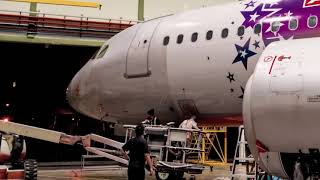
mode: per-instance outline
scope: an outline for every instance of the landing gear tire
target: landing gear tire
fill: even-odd
[[[169,180],[170,174],[171,173],[165,172],[156,171],[155,175],[156,173],[156,179],[159,180]]]
[[[183,178],[184,172],[179,172],[181,171],[175,172],[164,172],[156,171],[156,179],[159,180],[181,180]]]
[[[25,179],[26,180],[36,180],[37,178],[37,170],[38,168],[36,160],[30,159],[29,159],[24,162]]]

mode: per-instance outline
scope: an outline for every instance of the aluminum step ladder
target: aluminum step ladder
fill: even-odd
[[[245,178],[250,179],[256,179],[257,177],[257,165],[253,157],[249,156],[246,155],[247,141],[245,140],[244,131],[244,127],[243,125],[239,127],[239,129],[238,138],[235,152],[234,157],[232,169],[231,174],[231,180],[237,179],[241,178],[241,179]],[[241,163],[246,164],[246,171],[242,173],[236,172],[237,170],[237,166]],[[249,165],[252,165],[251,170],[250,172],[249,170]]]

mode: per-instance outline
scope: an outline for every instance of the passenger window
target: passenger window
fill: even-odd
[[[209,30],[206,35],[206,39],[209,40],[211,40],[213,35],[213,31],[211,30]]]
[[[296,18],[292,18],[289,22],[289,29],[292,30],[296,30],[298,26],[298,20]]]
[[[191,41],[193,42],[197,41],[198,35],[198,33],[193,33],[191,37]]]
[[[309,28],[313,28],[317,26],[318,20],[317,16],[310,16],[308,19],[308,26]]]
[[[273,23],[272,21],[271,27],[271,31],[274,32],[278,32],[280,28],[280,21],[274,21]]]
[[[243,36],[245,31],[245,27],[244,26],[240,26],[238,29],[237,34],[239,36]]]
[[[163,44],[164,46],[168,45],[170,37],[169,39],[169,36],[166,36],[163,41]]]
[[[177,43],[180,44],[183,42],[183,35],[181,34],[179,35],[178,35],[177,39]]]
[[[262,30],[261,25],[262,24],[256,24],[254,27],[254,33],[257,34],[261,33],[261,28]]]
[[[109,45],[105,45],[107,46],[102,47],[102,49],[98,55],[97,55],[96,59],[102,58],[105,54],[107,51],[109,47]]]
[[[225,27],[222,31],[222,35],[221,33],[222,38],[226,38],[228,35],[229,30],[226,28]]]

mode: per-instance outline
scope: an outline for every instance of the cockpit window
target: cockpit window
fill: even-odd
[[[95,58],[97,55],[100,49],[101,48],[97,49],[90,59],[95,59]]]
[[[105,54],[107,51],[109,47],[109,45],[106,45],[102,47],[101,50],[97,56],[96,59],[102,58]]]

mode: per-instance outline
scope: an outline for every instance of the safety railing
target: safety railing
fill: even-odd
[[[63,35],[82,36],[86,36],[101,37],[110,36],[123,30],[135,24],[140,23],[137,21],[126,20],[120,19],[107,19],[90,17],[78,16],[70,16],[54,14],[43,13],[37,12],[32,12],[14,11],[0,10],[0,30],[13,31],[26,31],[30,33],[46,33]]]

